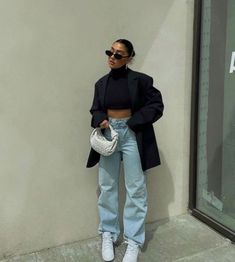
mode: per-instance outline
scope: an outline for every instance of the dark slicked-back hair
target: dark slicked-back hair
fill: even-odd
[[[114,42],[117,43],[115,42],[120,43],[122,44],[126,47],[129,57],[134,57],[135,55],[135,53],[134,48],[132,44],[129,40],[125,39],[119,39]]]

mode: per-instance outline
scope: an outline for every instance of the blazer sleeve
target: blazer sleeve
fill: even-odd
[[[162,99],[162,95],[161,95],[160,91],[153,86],[153,78],[148,76],[142,84],[143,92],[142,90],[143,96],[143,100],[144,100],[143,104],[138,110],[134,112],[132,116],[127,122],[128,126],[133,130],[136,131],[142,128],[147,124],[151,124],[158,120],[163,114],[164,106]]]
[[[105,111],[102,108],[100,103],[99,88],[99,87],[96,83],[95,87],[94,96],[92,104],[90,111],[91,115],[92,113],[91,126],[94,128],[98,127],[101,122],[106,119],[107,119],[107,115]]]

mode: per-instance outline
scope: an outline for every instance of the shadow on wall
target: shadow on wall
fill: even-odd
[[[120,5],[122,9],[119,14],[118,29],[115,34],[115,38],[117,36],[128,39],[133,42],[133,44],[136,50],[136,57],[133,62],[132,66],[138,69],[142,66],[145,61],[146,57],[154,42],[158,36],[162,26],[168,15],[170,8],[174,4],[175,0],[171,0],[159,1],[152,0],[148,1],[148,4],[141,2],[133,1],[135,0],[127,1],[123,0],[123,4]]]
[[[167,161],[160,150],[161,165],[148,171],[147,176],[148,198],[148,203],[149,207],[148,211],[147,222],[155,222],[156,220],[160,220],[169,217],[169,212],[168,208],[170,203],[174,202],[174,186],[170,170],[167,165]]]
[[[157,167],[150,170],[147,175],[148,201],[148,213],[146,221],[147,221],[146,230],[146,239],[145,244],[142,251],[146,251],[148,246],[149,241],[153,238],[154,234],[158,227],[159,223],[164,224],[168,222],[170,217],[169,212],[169,207],[170,203],[174,202],[174,186],[171,173],[169,168],[168,168],[166,160],[162,152],[160,150],[161,165]],[[155,222],[159,220],[161,222]]]

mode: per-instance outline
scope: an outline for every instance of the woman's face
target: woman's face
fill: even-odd
[[[108,57],[108,64],[111,69],[117,69],[128,63],[130,61],[130,57],[129,56],[126,48],[124,44],[118,42],[114,42],[111,47],[110,51],[114,54],[119,54],[123,57],[120,59],[116,59],[114,56],[114,55]]]

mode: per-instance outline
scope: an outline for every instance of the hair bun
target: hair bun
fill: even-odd
[[[133,49],[131,56],[129,57],[134,57],[135,55],[135,51]]]
[[[132,44],[129,40],[125,39],[119,39],[114,42],[117,42],[123,44],[126,48],[128,52],[129,57],[131,57],[131,58],[135,56],[135,53],[134,48]]]

